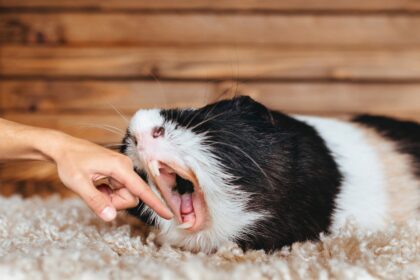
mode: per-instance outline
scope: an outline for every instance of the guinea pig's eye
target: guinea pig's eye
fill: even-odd
[[[157,138],[163,136],[165,132],[165,129],[162,127],[155,127],[153,130],[152,134],[153,138]]]

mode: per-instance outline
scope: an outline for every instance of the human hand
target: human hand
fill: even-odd
[[[70,189],[79,195],[96,214],[105,221],[110,221],[114,219],[118,210],[134,207],[138,204],[139,198],[164,218],[169,219],[173,217],[172,213],[162,203],[151,190],[149,186],[134,172],[131,160],[126,156],[110,150],[85,140],[80,139],[59,133],[59,136],[54,137],[55,143],[49,153],[51,157],[56,164],[59,176],[62,182]],[[102,187],[96,188],[94,184],[98,181],[107,178],[111,188]]]

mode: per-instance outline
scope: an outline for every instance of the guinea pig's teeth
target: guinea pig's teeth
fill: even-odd
[[[153,160],[149,162],[149,167],[150,171],[154,177],[158,177],[160,174],[158,163],[158,161],[157,160]]]
[[[178,229],[188,229],[192,227],[193,226],[191,222],[186,222],[177,226]]]

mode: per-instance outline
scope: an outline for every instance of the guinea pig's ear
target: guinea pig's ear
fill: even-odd
[[[257,116],[262,117],[267,121],[268,121],[273,124],[274,124],[274,120],[270,110],[267,107],[248,96],[238,96],[240,97],[236,97],[232,100],[234,103],[234,108],[242,113],[246,113],[252,115],[259,115]]]
[[[267,107],[248,96],[240,96],[232,99],[233,105],[234,108],[238,110],[245,111],[250,111],[255,113],[259,112],[260,113],[265,112],[267,111]]]
[[[232,99],[232,102],[236,110],[237,109],[242,109],[252,107],[256,105],[261,105],[249,96],[239,96]]]

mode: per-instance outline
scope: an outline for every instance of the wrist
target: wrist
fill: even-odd
[[[73,137],[64,133],[50,129],[35,127],[17,123],[0,118],[0,128],[2,131],[2,141],[0,141],[0,160],[43,160],[56,161],[60,154],[64,153],[66,147]]]
[[[53,130],[47,129],[39,129],[35,137],[40,137],[34,141],[34,147],[35,149],[41,157],[41,159],[50,161],[55,162],[61,157],[64,150],[65,144],[69,140],[65,140],[70,137],[70,136],[61,132]]]

